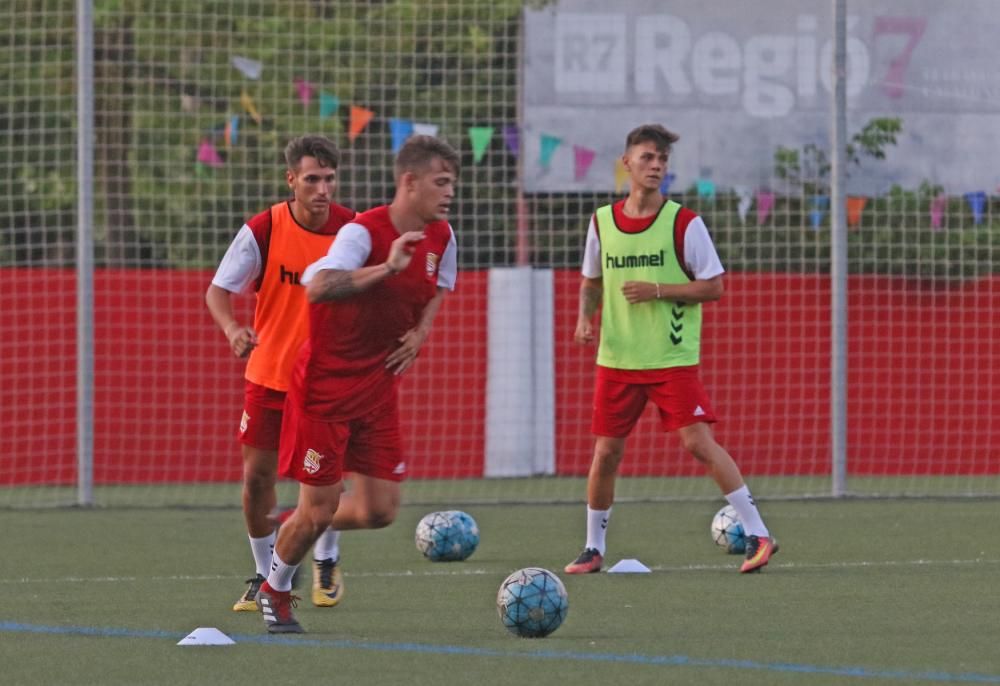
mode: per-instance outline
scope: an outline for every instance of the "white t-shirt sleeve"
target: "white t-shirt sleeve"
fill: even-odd
[[[260,275],[262,271],[262,260],[259,247],[252,231],[248,226],[244,224],[225,253],[212,280],[212,284],[232,293],[240,293],[247,289]]]
[[[371,252],[371,236],[365,227],[356,223],[348,223],[339,230],[326,255],[308,266],[299,281],[304,285],[308,284],[320,270],[336,270],[351,271],[361,268],[367,260]]]
[[[582,275],[587,278],[602,278],[601,247],[593,216],[592,216],[588,227],[584,254],[582,266]]]
[[[454,292],[457,278],[457,243],[453,229],[449,224],[450,236],[449,241],[439,267],[437,286]]]
[[[684,256],[685,264],[696,279],[707,280],[723,274],[725,271],[706,226],[700,216],[696,216],[688,225],[684,239]]]

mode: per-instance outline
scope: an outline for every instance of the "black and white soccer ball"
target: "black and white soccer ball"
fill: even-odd
[[[744,529],[734,508],[730,505],[726,505],[717,512],[713,518],[711,525],[711,535],[714,542],[731,554],[744,554],[746,549],[746,537]]]

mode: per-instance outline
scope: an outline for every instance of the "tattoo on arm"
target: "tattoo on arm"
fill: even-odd
[[[581,289],[580,294],[580,312],[586,319],[592,318],[601,302],[602,296],[602,288],[584,285]]]
[[[323,270],[318,273],[316,277],[310,285],[310,302],[324,302],[343,299],[354,295],[361,291],[354,282],[351,271],[341,270]]]

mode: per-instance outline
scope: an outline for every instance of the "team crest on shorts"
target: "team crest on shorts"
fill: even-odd
[[[250,417],[247,411],[244,410],[241,418],[240,427],[240,433],[245,434],[247,430]]]
[[[310,474],[316,474],[320,468],[320,463],[323,458],[323,456],[313,449],[308,449],[304,457],[303,466],[304,470]]]
[[[426,276],[430,279],[434,277],[436,273],[439,256],[429,251],[426,256],[425,265]]]

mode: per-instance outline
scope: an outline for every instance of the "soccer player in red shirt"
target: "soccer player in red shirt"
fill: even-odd
[[[256,570],[244,595],[233,605],[233,611],[257,611],[256,596],[270,568],[276,528],[270,516],[276,504],[277,455],[284,400],[296,355],[308,333],[308,313],[306,297],[300,279],[307,266],[326,254],[338,230],[355,215],[355,211],[332,202],[337,188],[338,149],[333,142],[322,136],[303,136],[290,141],[285,150],[286,180],[294,198],[276,204],[250,219],[238,232],[222,260],[205,297],[209,311],[226,336],[235,357],[247,357],[244,409],[238,434],[244,460],[242,504]],[[340,600],[343,590],[339,561],[338,532],[330,529],[317,542],[315,554],[313,600],[318,606],[333,606]],[[236,320],[232,296],[252,288],[257,293],[253,326]]]
[[[399,483],[406,471],[401,442],[398,411],[398,384],[402,373],[411,366],[428,334],[446,291],[454,289],[457,261],[455,237],[447,218],[454,195],[459,165],[458,155],[447,143],[430,136],[413,136],[400,148],[394,167],[396,190],[392,203],[361,214],[341,229],[327,256],[308,267],[302,277],[310,304],[310,330],[295,367],[286,402],[279,451],[279,472],[300,482],[298,506],[279,531],[269,574],[258,595],[258,603],[270,633],[302,633],[292,611],[291,585],[294,573],[312,542],[331,524],[337,529],[385,527],[395,519],[400,499]],[[340,509],[343,471],[352,471],[352,493]]]

